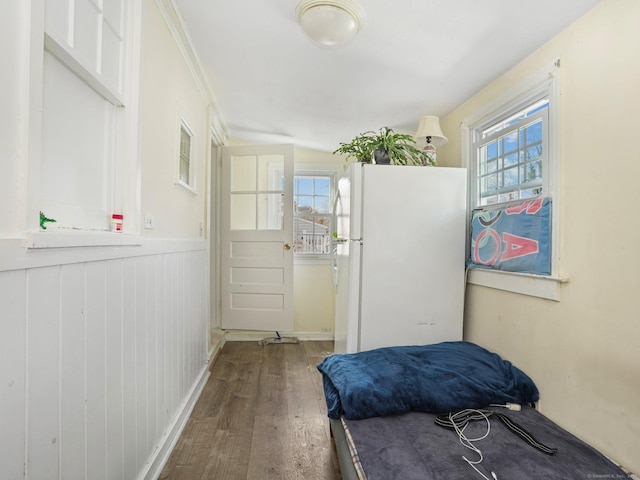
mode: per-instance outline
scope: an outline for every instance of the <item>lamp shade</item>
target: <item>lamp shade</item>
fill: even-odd
[[[448,142],[448,138],[444,136],[439,123],[439,117],[435,116],[424,116],[420,119],[418,128],[415,135],[416,138],[427,137],[431,137],[431,143],[437,147],[444,145]]]
[[[361,29],[364,22],[364,13],[360,6],[351,0],[299,0],[296,6],[296,15],[303,30],[310,38],[321,46],[327,48],[336,48],[344,45],[351,41]]]

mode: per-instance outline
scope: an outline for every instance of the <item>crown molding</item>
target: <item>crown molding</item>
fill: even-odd
[[[209,82],[199,57],[192,43],[178,8],[174,0],[155,0],[155,1],[172,36],[188,67],[190,72],[196,83],[201,94],[209,102],[209,118],[212,130],[215,135],[217,141],[222,140],[221,144],[226,143],[229,131],[227,125],[212,88]]]

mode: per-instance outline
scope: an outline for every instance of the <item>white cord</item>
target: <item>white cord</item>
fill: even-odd
[[[521,406],[520,404],[507,402],[506,404],[490,404],[490,406],[495,407],[501,407],[506,408],[513,411],[521,411]]]
[[[455,413],[451,412],[449,415],[449,419],[452,423],[453,427],[459,438],[460,443],[465,447],[480,455],[478,461],[472,462],[463,455],[462,458],[479,474],[486,480],[491,480],[475,466],[479,464],[483,461],[483,457],[482,453],[473,443],[481,440],[487,437],[490,433],[491,425],[488,417],[483,411],[472,409],[467,409]],[[480,415],[485,421],[487,425],[487,430],[485,434],[477,438],[468,438],[464,433],[464,431],[468,425],[468,423],[463,427],[461,428],[456,424],[455,419],[458,415],[465,416],[471,412]],[[491,474],[494,480],[498,480],[496,475],[492,470]]]

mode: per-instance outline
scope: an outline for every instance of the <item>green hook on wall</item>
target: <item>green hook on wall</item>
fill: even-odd
[[[46,217],[42,211],[40,211],[39,218],[40,218],[39,223],[41,228],[45,230],[46,230],[47,226],[44,224],[48,222],[53,223],[58,222],[54,219],[53,219]]]

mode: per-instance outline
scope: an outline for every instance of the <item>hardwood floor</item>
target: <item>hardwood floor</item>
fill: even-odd
[[[274,480],[295,479],[332,480],[341,479],[338,462],[330,432],[323,393],[321,376],[315,367],[324,357],[333,351],[333,342],[302,342],[298,344],[273,344],[261,346],[254,342],[228,342],[223,347],[212,369],[207,383],[177,444],[159,478],[163,480],[246,479]]]

